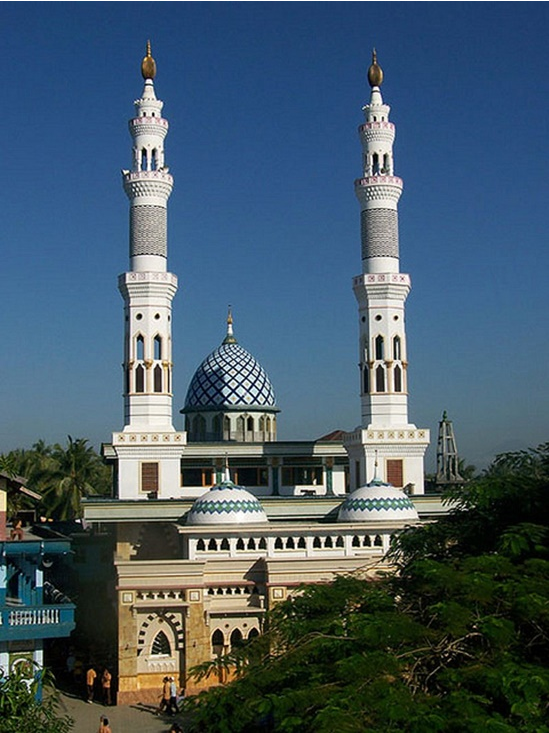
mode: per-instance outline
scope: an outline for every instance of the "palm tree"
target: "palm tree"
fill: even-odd
[[[103,464],[92,446],[88,445],[87,439],[80,438],[74,439],[68,435],[68,443],[66,448],[56,443],[51,450],[51,454],[45,455],[40,472],[36,476],[37,482],[42,484],[47,514],[52,515],[61,520],[68,520],[82,517],[81,498],[104,493],[107,482],[108,470]]]

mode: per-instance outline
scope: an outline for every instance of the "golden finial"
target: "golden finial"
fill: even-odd
[[[372,63],[368,70],[368,80],[371,87],[378,87],[382,85],[383,79],[383,72],[381,68],[377,62],[377,55],[375,47],[372,53]]]
[[[232,314],[231,305],[228,306],[227,327],[227,333],[223,341],[223,344],[229,344],[236,343],[236,340],[234,336],[233,329],[233,319]]]
[[[156,65],[154,60],[151,54],[151,44],[149,39],[147,42],[147,51],[146,55],[143,59],[141,67],[141,71],[142,75],[145,80],[150,79],[154,79],[156,72]]]

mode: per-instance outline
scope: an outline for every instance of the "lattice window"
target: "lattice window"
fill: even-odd
[[[156,656],[171,656],[171,647],[168,639],[166,635],[162,630],[154,638],[151,650],[151,655]]]
[[[141,490],[146,493],[157,492],[159,488],[159,464],[156,462],[141,463]]]
[[[403,459],[387,459],[387,482],[393,486],[399,488],[403,486]]]

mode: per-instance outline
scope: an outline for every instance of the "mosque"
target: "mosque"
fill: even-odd
[[[180,433],[173,428],[171,304],[177,290],[177,278],[167,267],[167,204],[173,185],[164,146],[169,127],[154,87],[156,68],[149,43],[141,69],[145,84],[129,126],[132,142],[132,166],[121,174],[130,206],[129,270],[119,277],[119,289],[124,301],[124,425],[103,448],[104,458],[114,466],[114,498],[86,501],[85,520],[112,538],[118,635],[117,666],[118,701],[124,703],[156,699],[164,676],[171,675],[190,693],[199,688],[187,675],[191,666],[209,660],[261,632],[265,613],[304,583],[327,582],[339,573],[359,570],[375,574],[394,532],[438,513],[441,505],[424,492],[424,455],[430,440],[428,429],[418,428],[408,419],[405,302],[411,286],[410,277],[399,270],[398,203],[404,183],[394,172],[393,145],[396,131],[381,93],[383,74],[374,53],[368,72],[370,100],[363,108],[365,122],[358,128],[362,149],[361,177],[354,184],[360,206],[362,270],[352,281],[358,306],[361,425],[351,432],[338,431],[312,441],[277,441],[278,412],[274,388],[264,368],[238,341],[230,311],[223,340],[200,364],[190,383],[183,408],[186,429]]]

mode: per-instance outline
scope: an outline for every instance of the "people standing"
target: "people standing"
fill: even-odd
[[[167,676],[163,678],[163,684],[160,702],[157,712],[158,713],[162,712],[165,708],[169,712],[170,704],[170,680]]]
[[[112,676],[110,672],[106,666],[102,672],[101,682],[103,693],[103,703],[108,706],[112,706],[111,689],[111,684]]]
[[[170,694],[168,711],[172,716],[178,712],[177,699],[177,689],[173,675],[169,678],[170,688]]]
[[[90,666],[87,671],[86,675],[87,697],[87,702],[91,704],[93,702],[94,692],[94,687],[97,674],[93,666]]]

